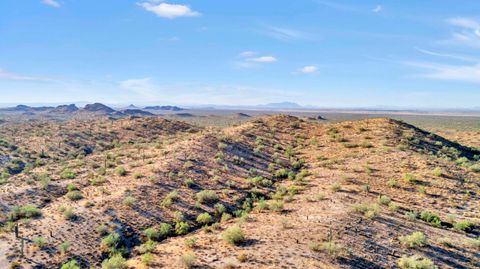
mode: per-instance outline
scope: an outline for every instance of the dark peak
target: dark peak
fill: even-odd
[[[151,110],[155,110],[172,111],[181,111],[185,109],[175,106],[148,106],[143,109]]]
[[[127,105],[127,109],[138,109],[138,107],[132,104],[131,103],[128,107]]]
[[[124,109],[126,110],[122,110],[122,113],[126,115],[135,116],[153,116],[154,114],[147,111],[146,111],[139,109]]]
[[[95,103],[93,104],[89,104],[85,105],[84,110],[90,112],[98,112],[107,113],[111,113],[115,112],[115,110],[103,104],[99,103]]]
[[[68,105],[60,105],[55,108],[50,112],[54,113],[71,113],[75,112],[79,110],[77,106],[75,104],[72,104]]]
[[[32,107],[25,105],[19,104],[21,105],[18,105],[14,108],[19,111],[23,111],[30,110]]]
[[[251,116],[247,114],[243,113],[238,113],[234,114],[234,117],[241,118],[250,118]]]
[[[51,107],[44,106],[38,107],[33,107],[25,105],[20,104],[15,107],[6,110],[12,111],[23,112],[31,112],[33,111],[38,112],[46,111],[53,108]]]

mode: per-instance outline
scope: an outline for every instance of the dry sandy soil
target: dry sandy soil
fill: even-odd
[[[26,268],[56,268],[73,259],[83,268],[179,268],[183,267],[204,268],[396,268],[401,258],[419,254],[427,267],[429,261],[439,268],[480,268],[479,241],[480,223],[478,151],[470,147],[479,146],[474,133],[441,133],[460,144],[401,122],[384,118],[325,124],[289,116],[272,116],[248,121],[238,126],[225,128],[195,127],[185,123],[157,118],[138,118],[115,120],[101,119],[78,121],[15,124],[2,128],[2,154],[8,161],[20,160],[24,163],[36,163],[19,173],[12,173],[0,186],[0,222],[3,226],[0,245],[0,268],[8,264]],[[235,246],[222,238],[226,230],[238,225],[246,239]],[[409,247],[401,237],[420,231],[425,240],[415,240],[416,247]],[[25,242],[24,257],[20,255],[20,240],[15,238],[11,228],[18,224]],[[39,212],[33,216],[25,216],[24,205],[35,205]],[[174,232],[160,233],[162,223],[172,224]],[[211,217],[207,227],[197,217],[206,213]],[[158,234],[148,239],[144,230],[149,228]],[[71,247],[62,252],[60,246],[67,241]],[[119,237],[113,244],[109,241],[115,234]],[[110,257],[118,258],[116,266]],[[7,162],[3,166],[11,168],[11,163]]]

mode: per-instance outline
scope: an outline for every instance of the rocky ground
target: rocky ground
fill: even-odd
[[[184,123],[156,118],[55,122],[42,125],[27,123],[2,130],[2,139],[7,142],[2,154],[36,165],[25,171],[10,175],[0,187],[0,221],[3,225],[1,236],[8,246],[0,244],[0,265],[9,264],[26,268],[36,267],[55,268],[73,259],[82,267],[125,268],[121,265],[139,268],[378,268],[405,267],[405,259],[414,255],[420,257],[416,262],[433,269],[430,262],[439,268],[474,268],[480,266],[479,244],[480,224],[478,151],[471,148],[476,142],[468,143],[460,137],[449,136],[460,144],[395,120],[375,119],[325,124],[289,116],[272,116],[248,121],[238,126],[222,128],[194,127]],[[227,243],[224,233],[232,227],[239,227],[245,238],[236,244]],[[93,150],[79,154],[78,148],[68,144],[70,136],[79,138],[82,150],[87,144]],[[24,257],[20,257],[20,242],[12,232],[14,225],[20,226],[20,236],[25,239]],[[121,267],[108,267],[115,263]],[[407,237],[416,232],[416,237]]]

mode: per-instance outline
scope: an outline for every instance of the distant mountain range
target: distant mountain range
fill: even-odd
[[[75,104],[52,106],[41,106],[37,107],[24,105],[18,105],[14,107],[0,108],[0,112],[21,113],[26,115],[45,114],[62,114],[60,115],[73,114],[71,115],[89,113],[96,114],[114,116],[153,116],[155,114],[145,110],[162,111],[180,111],[185,109],[175,106],[150,106],[142,109],[135,106],[131,105],[124,109],[114,109],[102,103],[94,103],[92,104],[87,104],[82,108],[77,107]]]
[[[143,108],[147,110],[155,110],[172,111],[181,111],[185,109],[175,106],[147,106]]]

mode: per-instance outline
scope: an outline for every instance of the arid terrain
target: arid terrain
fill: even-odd
[[[480,268],[480,130],[477,118],[456,116],[355,115],[317,113],[234,112],[214,115],[165,108],[168,112],[138,109],[111,111],[98,103],[84,109],[65,107],[36,111],[21,107],[22,111],[6,111],[0,122],[0,268],[376,268]]]

